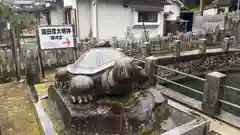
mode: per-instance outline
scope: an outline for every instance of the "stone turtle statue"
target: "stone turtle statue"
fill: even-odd
[[[121,96],[127,93],[132,92],[132,86],[137,83],[144,83],[147,79],[147,75],[144,71],[143,67],[141,67],[142,63],[138,60],[127,56],[123,54],[123,53],[112,48],[94,48],[84,54],[73,64],[63,68],[59,68],[55,76],[56,80],[55,87],[60,90],[69,91],[73,104],[86,104],[95,99],[105,96]]]
[[[57,91],[64,91],[64,93],[68,93],[68,98],[71,102],[71,106],[75,106],[80,114],[84,113],[84,117],[95,117],[102,116],[112,118],[112,114],[118,119],[124,115],[128,118],[129,123],[134,131],[138,131],[141,124],[152,125],[154,124],[155,114],[160,114],[165,113],[167,103],[160,91],[150,88],[146,88],[134,91],[133,85],[137,84],[142,85],[147,84],[148,76],[144,69],[144,63],[134,58],[127,56],[120,51],[113,48],[103,47],[96,47],[98,48],[93,48],[81,55],[76,62],[65,67],[58,69],[55,76],[55,84],[53,88]],[[98,128],[102,129],[99,124],[94,124],[97,120],[92,123],[96,129]],[[103,114],[94,114],[100,110],[105,110],[98,113],[105,113]],[[95,113],[89,113],[88,109],[93,111]],[[108,122],[104,121],[109,127]],[[160,112],[156,109],[160,108]],[[85,129],[82,126],[81,129]]]

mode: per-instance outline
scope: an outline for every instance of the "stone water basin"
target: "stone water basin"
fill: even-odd
[[[64,105],[65,103],[60,101],[59,95],[60,95],[58,91],[53,91],[49,93],[48,98],[43,99],[39,102],[41,102],[47,115],[50,119],[53,124],[55,132],[59,135],[109,135],[113,134],[116,135],[154,135],[158,134],[165,135],[176,135],[180,134],[199,135],[203,135],[207,131],[206,128],[209,122],[204,118],[197,115],[186,112],[181,111],[174,107],[167,105],[164,108],[169,112],[160,116],[158,125],[158,129],[155,130],[151,127],[141,127],[128,126],[135,122],[128,119],[123,116],[125,115],[116,116],[112,115],[92,117],[87,119],[81,120],[77,116],[82,115],[80,114],[69,113],[69,109]],[[99,113],[104,114],[106,110],[103,108],[98,108]],[[85,113],[90,114],[90,111]],[[38,116],[40,120],[42,119]],[[42,130],[47,130],[46,128]],[[43,90],[36,90],[39,91]]]

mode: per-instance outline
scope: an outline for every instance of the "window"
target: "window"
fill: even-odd
[[[138,22],[158,22],[158,12],[154,11],[138,11]]]
[[[63,20],[65,20],[65,24],[71,24],[71,9],[67,8],[69,9],[65,9],[64,14],[65,19]]]

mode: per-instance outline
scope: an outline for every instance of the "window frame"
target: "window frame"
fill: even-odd
[[[144,23],[142,22],[147,23],[157,23],[158,22],[158,18],[159,16],[157,11],[138,11],[138,23]],[[149,14],[153,13],[151,14],[156,14],[154,15],[153,16],[157,15],[156,16],[156,20],[152,21],[141,21],[140,18],[140,14],[141,12],[143,17],[145,15],[143,14],[147,15],[146,14],[150,15]],[[150,17],[148,16],[148,20]],[[145,12],[145,13],[144,13],[144,12]]]
[[[151,26],[157,27],[161,25],[161,14],[163,14],[163,10],[160,8],[156,8],[152,7],[154,8],[137,7],[133,7],[132,9],[133,13],[133,28],[134,26],[141,27],[143,26],[143,22],[139,22],[138,20],[139,16],[139,12],[145,12],[143,11],[151,12],[155,12],[159,13],[157,15],[157,22],[144,22],[145,27],[146,26],[150,26],[153,27]]]

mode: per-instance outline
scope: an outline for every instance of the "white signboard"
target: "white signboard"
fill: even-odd
[[[39,41],[40,45],[40,49],[44,50],[47,49],[51,49],[68,48],[75,47],[74,44],[74,40],[73,27],[71,26],[39,26],[38,29]]]

